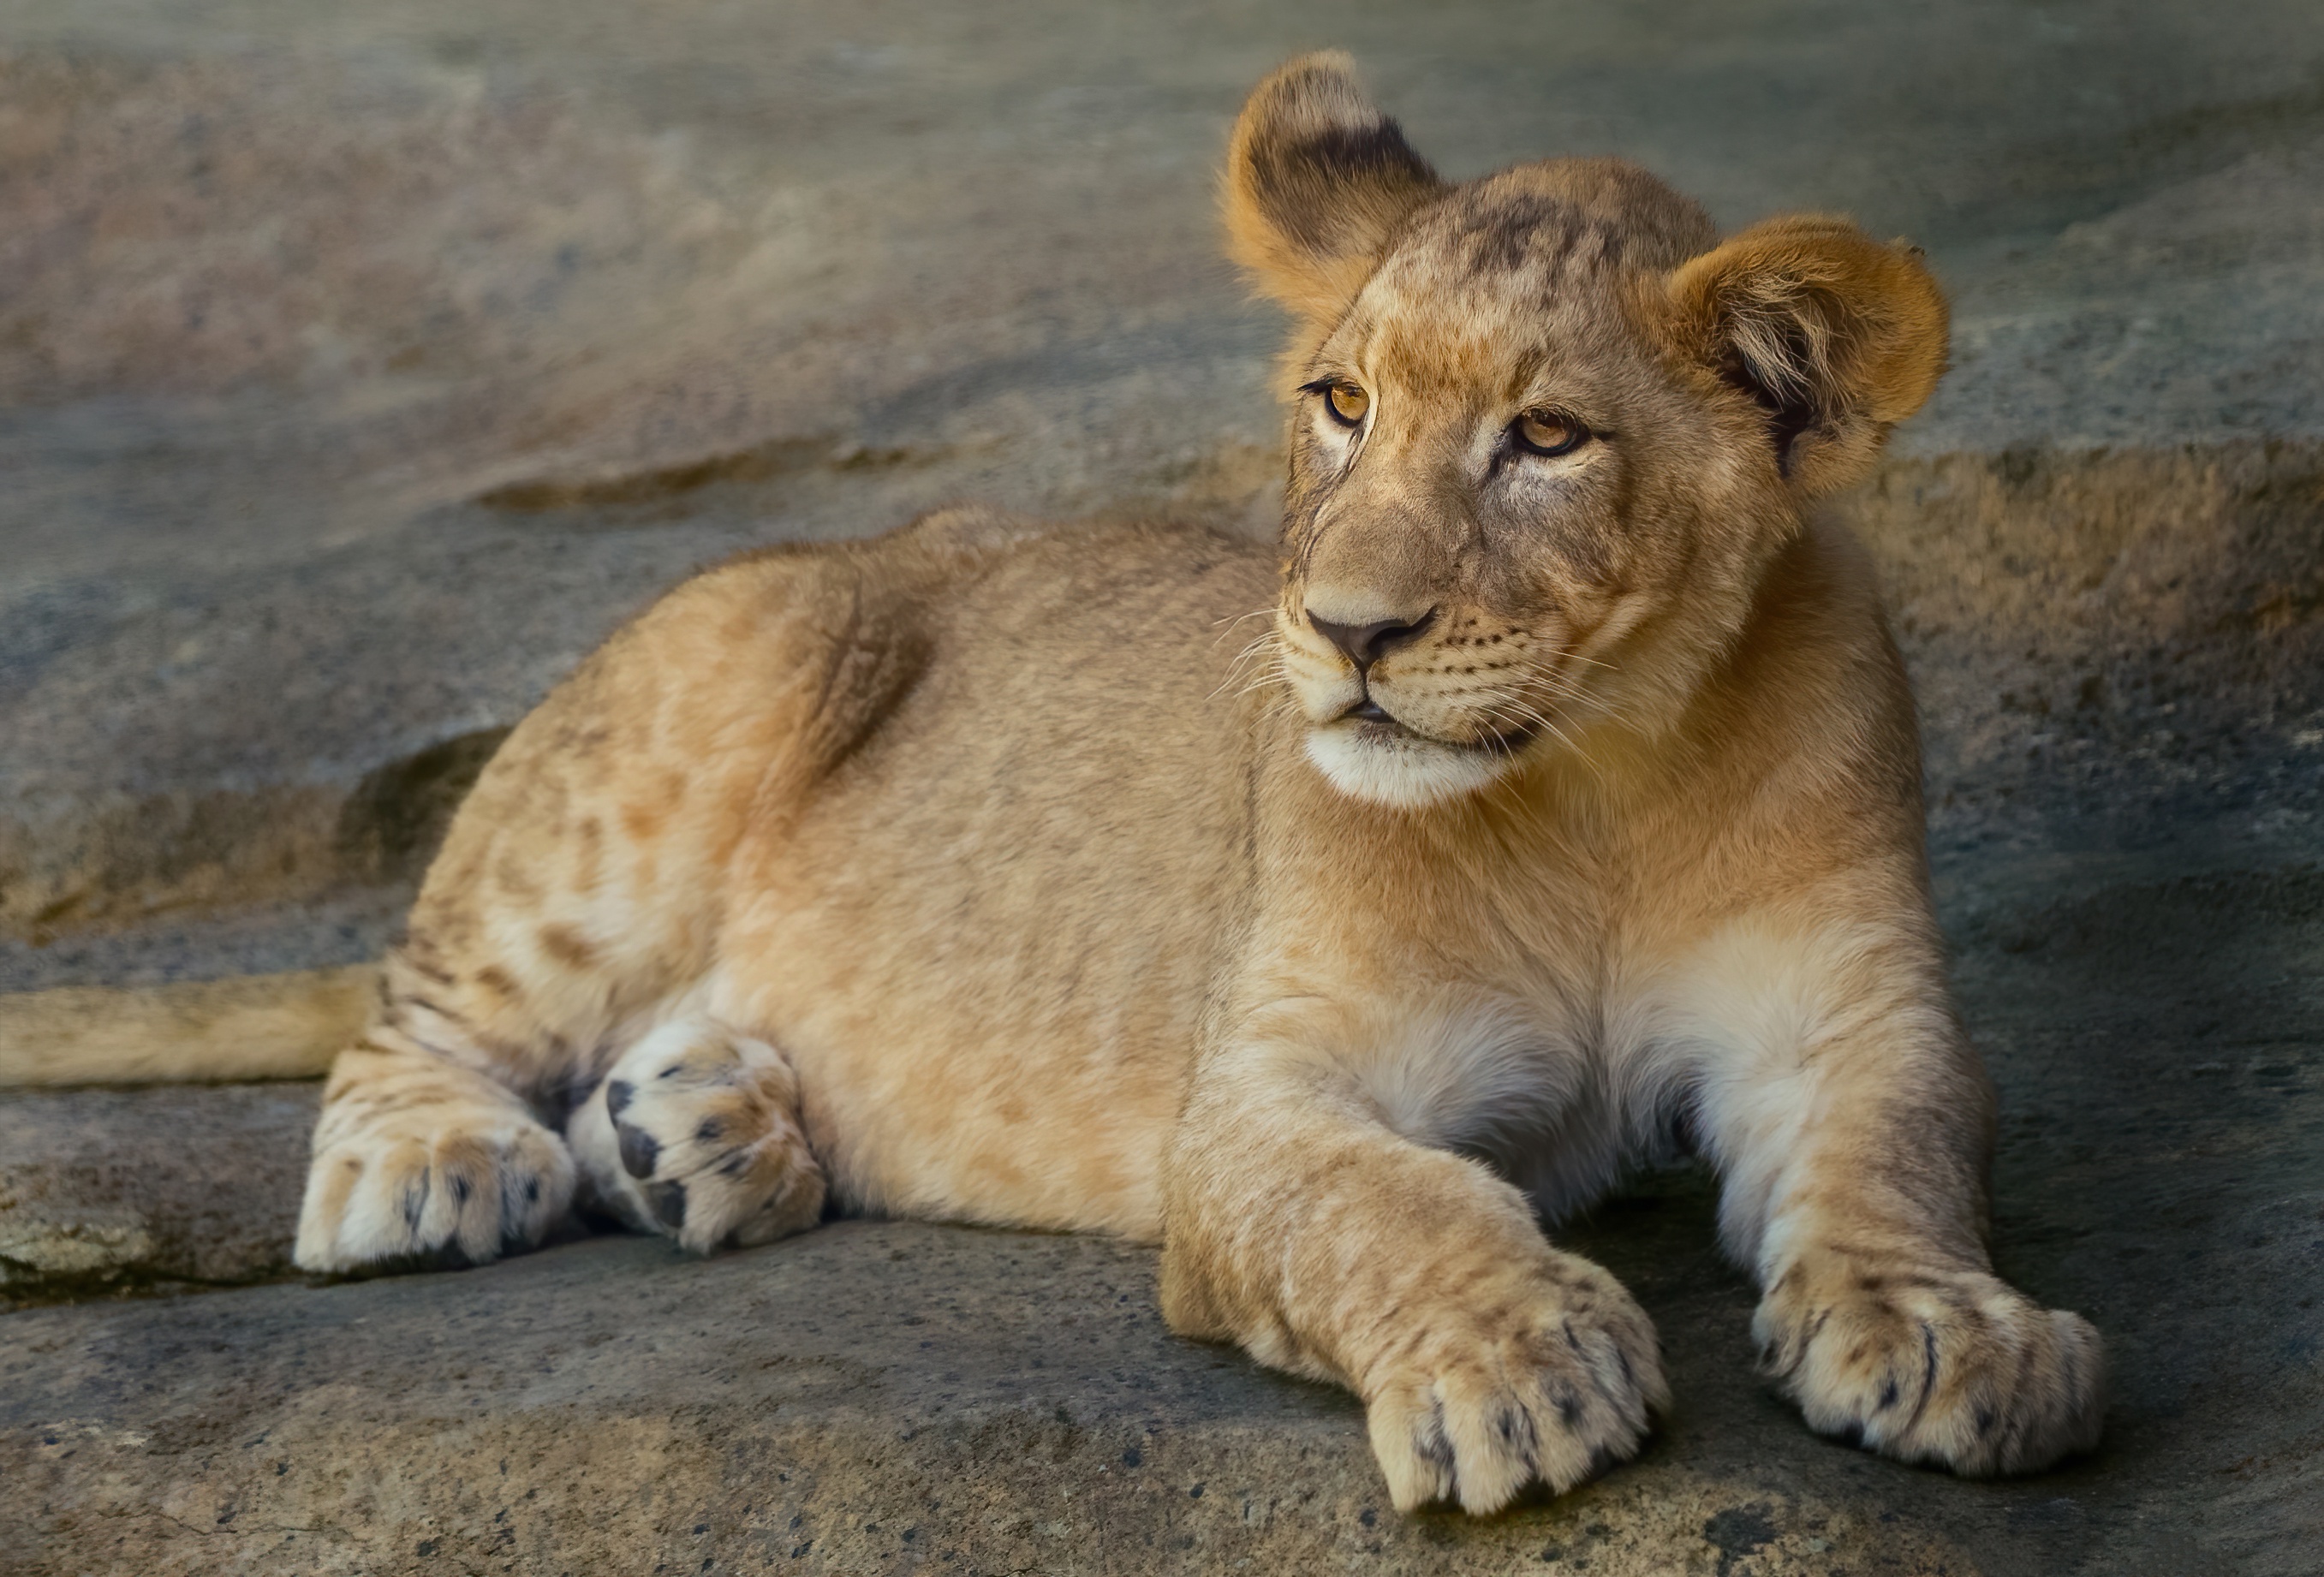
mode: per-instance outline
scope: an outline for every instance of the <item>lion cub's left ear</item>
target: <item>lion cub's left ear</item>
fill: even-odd
[[[1868,473],[1889,429],[1922,407],[1945,367],[1950,318],[1944,296],[1914,248],[1879,244],[1852,223],[1803,215],[1764,222],[1676,269],[1666,281],[1683,350],[1764,408],[1778,468],[1803,494],[1820,495],[1846,486]]]
[[[1261,290],[1313,321],[1334,319],[1360,289],[1393,235],[1417,205],[1444,189],[1434,171],[1366,95],[1346,54],[1325,51],[1295,59],[1261,82],[1250,97],[1232,132],[1222,185],[1231,254],[1250,272]]]

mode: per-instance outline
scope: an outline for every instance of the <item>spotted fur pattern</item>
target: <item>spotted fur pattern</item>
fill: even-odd
[[[1814,511],[1927,396],[1945,356],[1944,303],[1917,255],[1828,217],[1773,220],[1721,244],[1702,209],[1628,164],[1555,160],[1448,187],[1329,55],[1263,83],[1234,132],[1224,189],[1235,254],[1296,313],[1289,475],[1280,552],[1162,527],[1071,529],[952,511],[874,541],[756,553],[683,585],[591,659],[512,734],[462,811],[385,973],[378,1014],[332,1071],[297,1253],[322,1271],[493,1256],[538,1241],[576,1196],[694,1250],[776,1239],[839,1208],[1120,1232],[1161,1242],[1164,1312],[1175,1328],[1358,1392],[1394,1503],[1496,1510],[1531,1482],[1563,1490],[1637,1452],[1669,1397],[1651,1323],[1619,1285],[1545,1235],[1635,1158],[1691,1145],[1720,1173],[1724,1245],[1764,1290],[1754,1324],[1767,1374],[1816,1429],[1969,1474],[2035,1469],[2096,1440],[2103,1387],[2096,1333],[1997,1279],[1984,1241],[1992,1095],[1949,1001],[1927,887],[1911,699],[1861,555]]]

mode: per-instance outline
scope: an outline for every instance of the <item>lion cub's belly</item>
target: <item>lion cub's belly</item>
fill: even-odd
[[[761,929],[748,954],[729,961],[725,973],[762,1004],[746,1016],[766,1025],[799,1070],[809,1142],[827,1164],[836,1196],[854,1207],[920,1216],[1157,1235],[1161,1160],[1199,1036],[1208,942],[1189,913],[1152,931],[1125,923],[1096,924],[1070,890],[1059,893],[1052,925],[1039,925],[1039,908],[997,914],[990,899],[954,890],[924,905],[896,901],[855,887],[825,890]]]
[[[810,1138],[843,1199],[864,1208],[1152,1236],[1158,1231],[1160,1164],[1204,1019],[1250,893],[1248,777],[1254,744],[1253,709],[1224,686],[1241,642],[1219,640],[1222,625],[1268,604],[1272,559],[1204,534],[1159,532],[1031,542],[940,605],[924,678],[780,841],[740,861],[750,886],[726,926],[715,995],[787,1048],[800,1072]]]

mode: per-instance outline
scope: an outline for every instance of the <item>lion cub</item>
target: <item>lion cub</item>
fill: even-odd
[[[1950,1003],[1924,866],[1914,707],[1861,555],[1810,505],[1865,474],[1889,428],[1923,403],[1946,360],[1946,306],[1917,255],[1830,217],[1777,218],[1720,243],[1702,208],[1621,161],[1552,160],[1448,186],[1361,93],[1343,56],[1296,60],[1257,88],[1232,134],[1225,192],[1234,255],[1297,317],[1288,486],[1277,552],[1186,529],[1075,529],[954,511],[869,542],[764,550],[687,582],[608,642],[515,731],[461,812],[393,955],[377,1018],[332,1068],[296,1253],[317,1271],[527,1247],[583,1195],[698,1251],[811,1228],[829,1206],[1158,1239],[1171,1326],[1358,1392],[1397,1507],[1443,1499],[1490,1513],[1536,1480],[1561,1491],[1636,1452],[1668,1396],[1650,1321],[1607,1272],[1554,1246],[1541,1226],[1607,1188],[1627,1157],[1683,1139],[1719,1169],[1723,1243],[1763,1289],[1754,1325],[1767,1371],[1817,1429],[1972,1475],[2036,1469],[2098,1437],[2101,1343],[2080,1317],[2039,1307],[1992,1274],[1984,1239],[1992,1096]]]

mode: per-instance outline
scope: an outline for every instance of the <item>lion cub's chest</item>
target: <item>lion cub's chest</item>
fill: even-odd
[[[1534,991],[1498,991],[1471,988],[1417,991],[1375,1014],[1370,1031],[1349,1054],[1350,1071],[1388,1125],[1416,1142],[1477,1156],[1527,1190],[1551,1217],[1584,1206],[1610,1185],[1625,1162],[1667,1159],[1684,1148],[1679,1130],[1688,1086],[1687,1062],[1665,1006],[1679,983],[1666,977],[1626,990],[1563,980]]]

